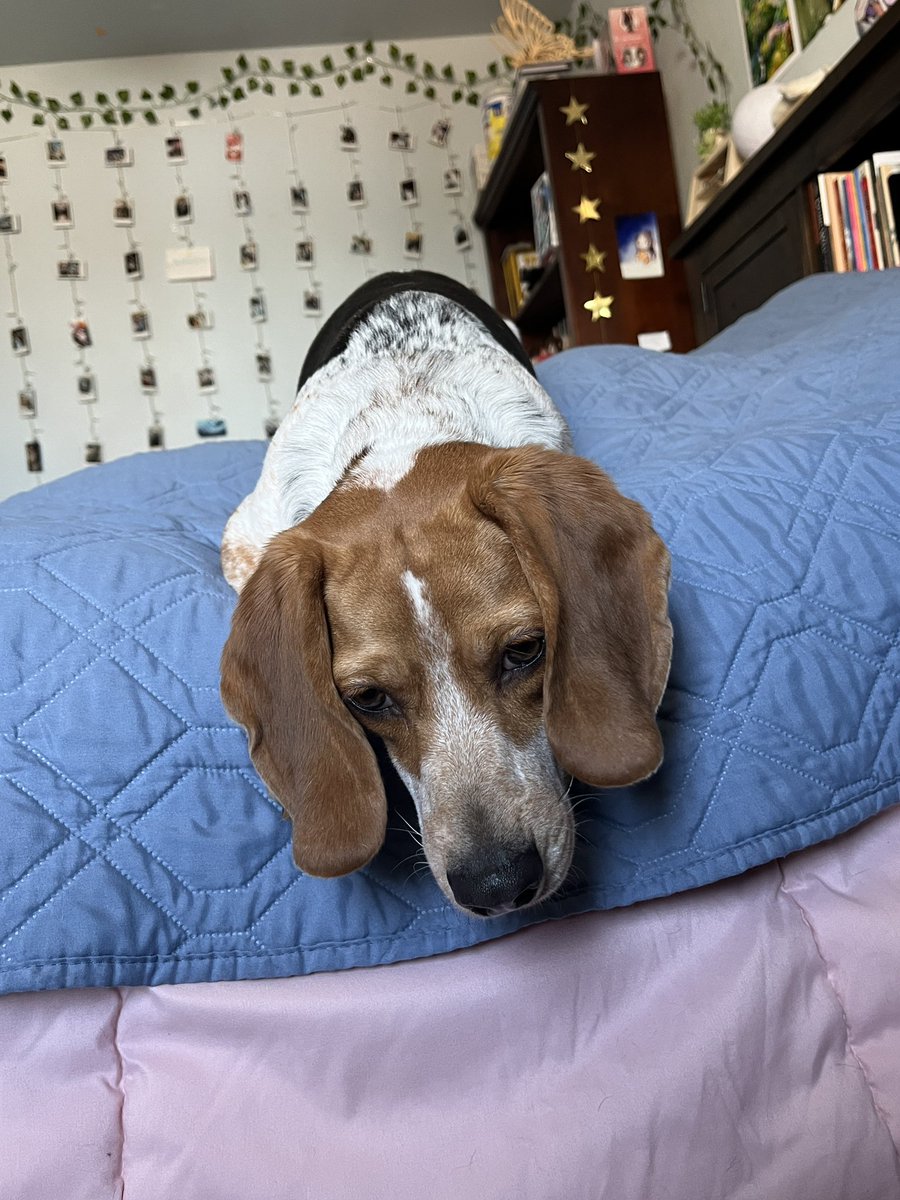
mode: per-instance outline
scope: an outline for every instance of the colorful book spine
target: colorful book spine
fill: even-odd
[[[884,248],[880,230],[871,164],[865,161],[858,169],[863,200],[865,217],[873,249],[874,269],[883,270],[885,266]]]
[[[862,187],[860,170],[858,168],[851,173],[850,178],[854,204],[854,218],[857,223],[866,270],[875,270],[875,259],[874,248],[871,242]]]

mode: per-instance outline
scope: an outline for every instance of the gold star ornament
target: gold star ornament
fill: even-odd
[[[573,170],[582,170],[588,173],[592,173],[591,160],[596,157],[596,153],[587,151],[580,141],[575,152],[566,152],[565,157],[571,161]]]
[[[579,255],[585,260],[585,270],[590,271],[594,270],[605,271],[605,260],[607,255],[606,251],[601,252],[590,242],[588,251]]]
[[[600,220],[600,215],[597,209],[601,202],[600,197],[592,200],[582,195],[579,205],[573,207],[572,211],[578,215],[580,220],[580,224],[583,224],[590,220]]]
[[[602,296],[595,290],[594,294],[592,299],[584,303],[583,307],[591,313],[592,324],[602,318],[610,319],[612,316],[611,307],[614,301],[614,296]]]
[[[568,127],[577,121],[585,125],[588,123],[584,114],[590,106],[586,103],[582,104],[578,102],[574,96],[570,94],[570,100],[568,105],[560,108],[559,111],[566,116],[566,126]]]

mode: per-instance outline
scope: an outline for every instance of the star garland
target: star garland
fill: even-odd
[[[612,319],[612,308],[615,296],[603,294],[599,274],[605,272],[607,251],[599,251],[591,240],[586,251],[580,254],[585,263],[585,272],[591,274],[593,282],[593,296],[583,303],[583,308],[590,313],[592,324],[602,319]],[[571,211],[579,217],[579,225],[601,220],[600,207],[603,199],[599,196],[592,198],[582,192],[579,204],[573,206]],[[593,173],[592,162],[597,156],[596,152],[587,149],[580,139],[573,151],[565,151],[565,158],[570,162],[572,171],[581,171],[588,175]],[[566,128],[575,124],[588,125],[586,114],[591,105],[579,101],[571,92],[568,104],[559,108],[559,112],[566,117]]]

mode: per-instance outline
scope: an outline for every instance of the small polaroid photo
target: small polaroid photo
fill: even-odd
[[[113,214],[113,224],[117,226],[134,226],[134,206],[133,201],[129,198],[121,198],[114,201]]]
[[[4,182],[8,181],[8,165],[6,157],[0,154],[0,182]]]
[[[103,462],[102,453],[102,445],[98,442],[90,442],[85,444],[85,451],[84,460],[86,464],[99,464]]]
[[[322,307],[321,292],[317,289],[314,288],[310,289],[306,289],[303,294],[303,311],[305,315],[314,317],[321,315]]]
[[[468,228],[465,223],[461,222],[454,226],[453,233],[453,239],[455,248],[460,251],[464,251],[470,249],[471,245],[471,236]]]
[[[9,213],[4,213],[0,215],[0,234],[12,234],[19,233],[21,229],[20,216]]]
[[[257,269],[258,265],[258,244],[254,241],[249,241],[241,245],[239,255],[240,266],[242,270],[249,271],[253,271]]]
[[[202,438],[223,437],[227,435],[227,426],[225,420],[220,417],[209,417],[198,420],[196,426],[197,435]]]
[[[352,235],[350,249],[351,254],[363,256],[371,255],[373,248],[372,239],[365,234]]]
[[[309,211],[309,200],[307,188],[301,184],[299,185],[292,185],[290,189],[291,211],[294,213],[305,213]]]
[[[234,210],[235,214],[239,216],[248,216],[252,214],[252,206],[251,197],[249,191],[242,189],[240,190],[235,190],[233,194]]]
[[[93,403],[96,399],[96,387],[94,375],[90,372],[84,372],[78,376],[77,385],[78,398],[81,403]]]
[[[158,423],[154,423],[148,427],[147,434],[147,441],[148,449],[152,450],[157,449],[163,449],[165,445],[164,427]]]
[[[616,238],[620,272],[623,279],[630,280],[662,277],[665,271],[656,214],[651,212],[615,217]]]
[[[363,182],[357,178],[349,182],[347,186],[347,199],[349,204],[353,206],[363,206],[366,202]]]
[[[154,367],[150,366],[142,366],[139,371],[139,379],[142,392],[150,394],[156,392],[158,387],[156,371]]]
[[[18,392],[18,401],[19,415],[24,418],[29,419],[37,417],[37,401],[35,389],[31,386],[27,386]]]
[[[24,356],[30,354],[31,347],[27,330],[25,326],[21,324],[11,328],[10,333],[11,346],[13,354],[17,356]]]
[[[150,316],[148,311],[144,309],[137,309],[130,314],[130,320],[132,337],[137,340],[146,339],[151,336]]]
[[[298,266],[303,267],[310,267],[314,265],[314,244],[312,239],[305,239],[296,243],[295,261]]]
[[[446,147],[451,127],[451,122],[449,118],[439,118],[432,126],[428,141],[439,148]]]
[[[414,136],[406,130],[393,130],[389,132],[388,142],[389,150],[404,152],[413,151],[415,143]]]
[[[344,123],[339,126],[339,145],[341,150],[346,151],[356,151],[359,147],[359,142],[357,130],[352,124]]]
[[[226,161],[234,163],[240,163],[243,159],[243,137],[241,133],[236,131],[231,131],[226,133],[225,138],[225,155]]]
[[[124,266],[126,278],[133,280],[139,280],[143,278],[143,274],[142,257],[140,252],[136,250],[128,251],[124,256]]]
[[[46,146],[46,151],[48,164],[55,167],[66,165],[67,161],[65,149],[63,142],[58,139],[52,139],[47,141]]]
[[[187,193],[182,193],[175,198],[174,205],[174,218],[177,223],[186,224],[193,222],[193,205],[190,197]]]
[[[165,143],[165,147],[166,159],[171,163],[184,163],[186,160],[184,143],[183,138],[179,135],[174,135],[166,138]]]
[[[33,473],[39,473],[43,470],[41,445],[38,441],[35,440],[25,443],[27,471]]]
[[[401,203],[408,206],[417,205],[419,201],[417,184],[415,179],[411,177],[400,181],[400,195]]]
[[[81,318],[77,318],[70,323],[70,331],[72,339],[75,345],[80,348],[88,348],[93,344],[88,322]]]
[[[261,323],[267,321],[267,307],[264,293],[258,289],[250,296],[249,302],[250,318],[252,323]]]
[[[51,203],[51,209],[53,227],[59,229],[72,228],[74,223],[72,206],[67,197],[62,197]]]
[[[256,362],[257,376],[260,381],[269,381],[273,378],[271,353],[268,351],[261,351],[256,354]]]
[[[209,310],[199,306],[197,309],[187,315],[187,324],[190,329],[196,331],[209,330],[213,328],[213,314]]]
[[[266,438],[270,440],[274,436],[278,429],[280,424],[280,419],[273,417],[268,417],[264,423],[264,430]]]
[[[407,232],[404,237],[404,257],[412,259],[420,259],[422,255],[423,240],[423,236],[421,232],[416,231],[414,232]]]
[[[109,167],[116,167],[129,166],[133,165],[133,153],[130,148],[120,145],[115,145],[105,149],[105,164]]]
[[[461,195],[463,190],[462,185],[462,174],[459,168],[448,168],[443,172],[442,181],[442,187],[444,195]]]
[[[58,279],[70,281],[87,279],[87,268],[86,263],[82,260],[71,258],[65,260],[59,261],[57,265]]]
[[[217,389],[215,374],[214,370],[210,367],[201,367],[197,372],[198,389],[202,393],[214,393]]]

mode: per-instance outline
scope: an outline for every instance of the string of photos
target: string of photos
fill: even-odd
[[[317,272],[315,245],[309,226],[310,199],[308,186],[300,170],[296,139],[299,128],[296,118],[306,114],[302,113],[286,112],[288,142],[291,164],[289,169],[290,187],[290,206],[292,215],[296,218],[294,226],[294,260],[297,268],[305,273],[305,283],[302,289],[302,311],[308,317],[314,319],[318,328],[322,321],[322,284]]]

